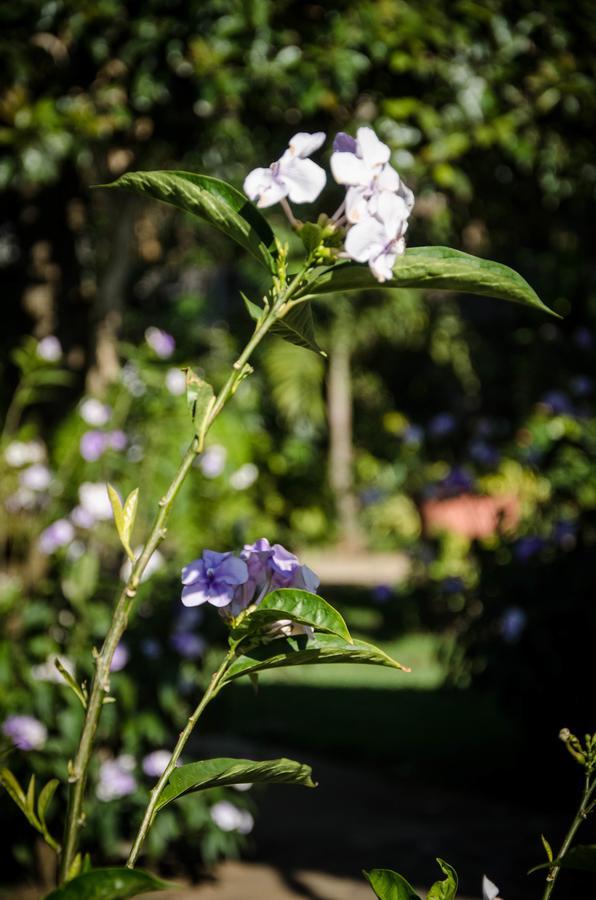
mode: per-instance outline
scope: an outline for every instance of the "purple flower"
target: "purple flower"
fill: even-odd
[[[519,539],[515,545],[514,551],[517,559],[522,562],[526,562],[527,561],[541,551],[545,545],[545,540],[538,536],[529,536]]]
[[[126,753],[114,759],[108,759],[101,763],[99,770],[98,783],[96,789],[96,794],[99,800],[106,802],[128,796],[136,789],[137,783],[134,774],[135,762],[133,757]]]
[[[210,812],[211,819],[221,830],[226,832],[237,831],[242,834],[249,834],[255,824],[252,816],[248,811],[240,809],[226,800],[220,800],[211,807]]]
[[[52,480],[52,476],[51,472],[47,466],[41,463],[35,463],[22,471],[19,476],[19,481],[22,487],[33,491],[42,492],[46,490],[50,485]]]
[[[338,132],[333,142],[333,152],[356,154],[357,152],[357,142],[355,138],[343,132]]]
[[[173,354],[176,345],[174,337],[170,334],[163,330],[155,327],[149,327],[145,332],[145,340],[149,346],[160,359],[167,359]]]
[[[204,550],[202,557],[185,566],[182,571],[182,582],[184,586],[182,593],[182,603],[186,606],[196,606],[207,602],[217,607],[224,607],[229,605],[233,600],[236,587],[248,581],[248,570],[245,562],[229,552],[221,553],[209,550]]]
[[[95,523],[96,519],[89,510],[85,509],[83,506],[77,505],[72,511],[70,515],[71,522],[77,527],[83,529],[90,529]]]
[[[393,594],[393,589],[389,585],[383,584],[379,584],[373,588],[372,594],[373,596],[373,600],[378,603],[384,603],[388,601],[392,598]]]
[[[158,778],[162,775],[169,763],[171,758],[171,752],[165,749],[160,749],[152,752],[143,758],[142,763],[143,772],[149,777]],[[181,765],[180,758],[175,765]]]
[[[88,462],[93,462],[98,460],[103,454],[107,448],[108,444],[108,439],[106,434],[97,430],[88,430],[82,436],[80,442],[80,455]]]
[[[126,435],[123,430],[118,429],[108,433],[107,437],[108,443],[110,448],[117,451],[121,451],[126,448],[128,440]]]
[[[42,749],[45,744],[47,737],[47,728],[37,719],[28,715],[11,715],[4,722],[2,726],[3,733],[7,736],[18,749],[26,751]]]
[[[129,650],[124,643],[120,642],[115,649],[110,667],[110,672],[118,672],[125,668],[129,660],[130,656]]]
[[[42,553],[49,555],[72,541],[74,537],[74,528],[71,522],[66,519],[58,519],[41,532],[38,546]]]
[[[424,431],[420,426],[414,425],[409,425],[402,434],[402,440],[405,445],[416,445],[422,443],[424,436]]]
[[[518,641],[525,627],[527,620],[527,615],[520,607],[512,607],[506,610],[501,620],[500,627],[501,633],[504,639],[508,643],[514,643]]]
[[[470,445],[469,452],[470,458],[481,465],[495,467],[498,463],[500,459],[500,455],[496,449],[486,442],[482,440],[475,440]]]
[[[224,469],[227,455],[226,448],[219,444],[213,444],[206,449],[199,459],[198,464],[204,476],[211,479],[220,475]]]
[[[566,393],[560,390],[552,390],[543,395],[541,402],[549,408],[551,413],[555,415],[574,415],[574,407]]]
[[[63,352],[61,344],[58,338],[53,335],[49,335],[40,340],[36,349],[37,356],[41,359],[47,362],[56,362],[60,360]]]
[[[197,659],[204,655],[207,645],[203,638],[195,634],[180,632],[175,632],[172,636],[170,640],[172,647],[183,657],[187,659]]]
[[[455,417],[451,414],[446,412],[444,413],[440,413],[433,417],[429,423],[428,430],[431,435],[438,438],[446,436],[453,432],[456,426],[456,422]]]

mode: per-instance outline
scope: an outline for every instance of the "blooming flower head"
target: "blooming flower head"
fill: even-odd
[[[229,605],[233,600],[235,589],[248,580],[248,570],[245,562],[229,552],[221,553],[209,550],[204,550],[202,557],[185,566],[182,571],[182,582],[184,586],[182,593],[182,603],[186,606],[196,606],[207,602],[217,607],[224,607]]]
[[[241,810],[233,804],[227,801],[223,800],[214,804],[210,810],[210,815],[213,822],[223,831],[229,832],[236,831],[242,834],[247,834],[251,832],[254,826],[254,820],[251,814],[246,810]]]
[[[114,759],[109,759],[102,762],[99,769],[98,782],[96,789],[96,794],[99,800],[106,802],[128,796],[136,789],[137,783],[134,773],[135,763],[134,758],[126,753]]]
[[[42,749],[47,739],[47,730],[43,723],[34,717],[29,715],[11,715],[4,722],[2,726],[2,731],[12,742],[16,748],[26,751]]]
[[[61,344],[58,338],[53,335],[49,335],[40,340],[36,349],[37,356],[41,359],[47,362],[56,362],[60,360],[63,352]]]
[[[79,448],[81,457],[88,462],[92,462],[98,460],[103,454],[107,448],[108,444],[108,439],[106,433],[94,429],[85,432],[81,438]]]
[[[406,229],[409,212],[403,199],[393,193],[382,191],[375,202],[375,215],[364,214],[348,232],[345,243],[345,250],[349,257],[359,262],[368,262],[372,273],[380,283],[391,279],[394,265],[398,256],[405,252],[404,234]]]
[[[160,359],[167,359],[173,354],[176,345],[174,337],[170,334],[163,330],[153,326],[146,329],[145,334],[145,340],[149,346]]]
[[[93,397],[87,397],[79,404],[79,413],[82,419],[89,425],[93,427],[101,427],[107,424],[111,416],[111,409],[108,405]]]
[[[38,545],[41,552],[46,555],[51,555],[58,549],[70,543],[74,537],[74,528],[71,522],[67,519],[62,518],[57,520],[44,529],[40,535]]]
[[[244,191],[251,200],[256,201],[258,208],[270,207],[288,196],[293,203],[311,203],[318,197],[326,183],[326,175],[323,169],[307,157],[320,148],[325,139],[325,134],[321,132],[312,134],[299,132],[290,139],[289,146],[280,159],[273,163],[267,168],[256,168],[248,174],[244,182]]]

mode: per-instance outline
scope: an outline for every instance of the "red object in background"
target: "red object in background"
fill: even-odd
[[[519,500],[515,495],[493,496],[483,496],[466,493],[453,498],[424,501],[421,508],[425,530],[429,532],[448,531],[472,539],[487,538],[501,531],[513,529],[517,524],[520,516]]]

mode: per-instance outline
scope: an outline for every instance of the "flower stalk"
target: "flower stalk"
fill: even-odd
[[[178,494],[201,448],[201,442],[194,436],[168,489],[162,498],[148,538],[117,601],[110,627],[100,651],[95,653],[96,665],[78,748],[74,761],[69,762],[69,795],[59,873],[60,883],[67,881],[76,857],[80,831],[85,821],[83,805],[89,766],[102,707],[109,691],[110,667],[114,653],[127,627],[130,616],[134,611],[136,597],[141,578],[152,555],[167,535],[167,521]],[[207,417],[203,431],[205,435],[241,382],[252,371],[248,363],[253,352],[277,318],[282,314],[284,305],[300,286],[306,270],[302,269],[288,284],[284,278],[275,279],[272,300],[256,323],[252,336],[233,365],[231,373],[217,395]],[[285,254],[281,253],[279,271],[285,266]]]

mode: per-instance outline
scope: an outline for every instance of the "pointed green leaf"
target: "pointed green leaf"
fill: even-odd
[[[260,306],[252,301],[241,291],[240,293],[246,308],[249,315],[253,321],[258,321],[261,317],[263,310]]]
[[[577,845],[569,850],[564,856],[536,866],[529,870],[529,874],[542,869],[563,868],[591,872],[596,872],[596,844],[594,845]]]
[[[134,555],[130,547],[130,542],[136,518],[139,494],[139,489],[135,488],[128,496],[125,502],[123,510],[123,534],[122,539],[130,559],[134,562]]]
[[[119,187],[150,196],[207,221],[246,249],[270,271],[274,271],[272,252],[274,241],[273,234],[266,220],[249,200],[232,186],[224,181],[199,174],[180,171],[129,172],[111,184],[100,186],[110,188]]]
[[[386,869],[375,869],[368,872],[363,870],[363,874],[368,881],[376,896],[381,900],[422,900],[405,878],[392,870]]]
[[[265,670],[299,665],[355,663],[384,666],[409,672],[410,670],[373,645],[359,640],[350,643],[335,635],[317,633],[311,638],[302,636],[277,639],[242,652],[231,664],[226,673],[224,683],[232,681],[245,675],[251,675]]]
[[[58,657],[56,657],[54,661],[55,666],[68,686],[72,690],[79,700],[85,710],[87,707],[87,696],[85,691],[77,682],[71,673],[67,670]]]
[[[187,402],[193,423],[200,450],[202,450],[207,429],[208,417],[216,398],[212,386],[202,379],[190,368],[185,368],[186,380],[186,390]]]
[[[283,783],[314,787],[311,768],[304,764],[284,758],[262,761],[228,758],[218,758],[184,765],[174,770],[159,798],[157,809],[162,808],[177,798],[188,793],[226,785],[249,783]]]
[[[176,886],[157,878],[148,872],[139,869],[119,868],[93,869],[75,877],[46,896],[45,900],[125,900],[143,893],[171,888]]]
[[[351,262],[341,263],[318,272],[316,279],[304,289],[304,296],[317,296],[329,293],[389,288],[411,288],[469,293],[494,297],[530,306],[557,317],[553,311],[546,307],[532,288],[518,273],[505,265],[445,247],[417,247],[407,249],[405,254],[398,259],[394,267],[392,280],[381,283],[377,282],[367,266]]]
[[[26,813],[29,820],[32,824],[39,825],[35,812],[35,805],[36,793],[35,789],[36,779],[35,774],[32,774],[28,785],[26,800]]]
[[[19,783],[10,770],[6,768],[2,768],[0,771],[0,782],[11,798],[20,809],[24,812],[26,811],[26,796]]]
[[[39,794],[37,806],[37,814],[40,822],[45,829],[46,826],[46,816],[47,810],[57,788],[59,784],[58,779],[51,779],[41,790]]]
[[[544,835],[541,835],[541,840],[547,856],[548,862],[552,862],[554,856],[552,848],[549,842]]]
[[[276,320],[270,329],[270,334],[275,334],[295,345],[312,351],[319,355],[326,356],[317,343],[311,304],[307,302],[303,302],[290,308],[284,317]]]
[[[458,876],[454,869],[442,859],[437,858],[437,861],[446,878],[433,884],[428,893],[427,900],[455,900],[458,887]]]
[[[350,642],[352,640],[344,619],[338,611],[322,598],[305,590],[290,588],[283,588],[267,594],[259,605],[242,618],[238,626],[232,632],[231,637],[233,641],[238,641],[249,635],[255,634],[278,620],[289,619],[294,622],[312,627],[319,631],[335,634]]]

